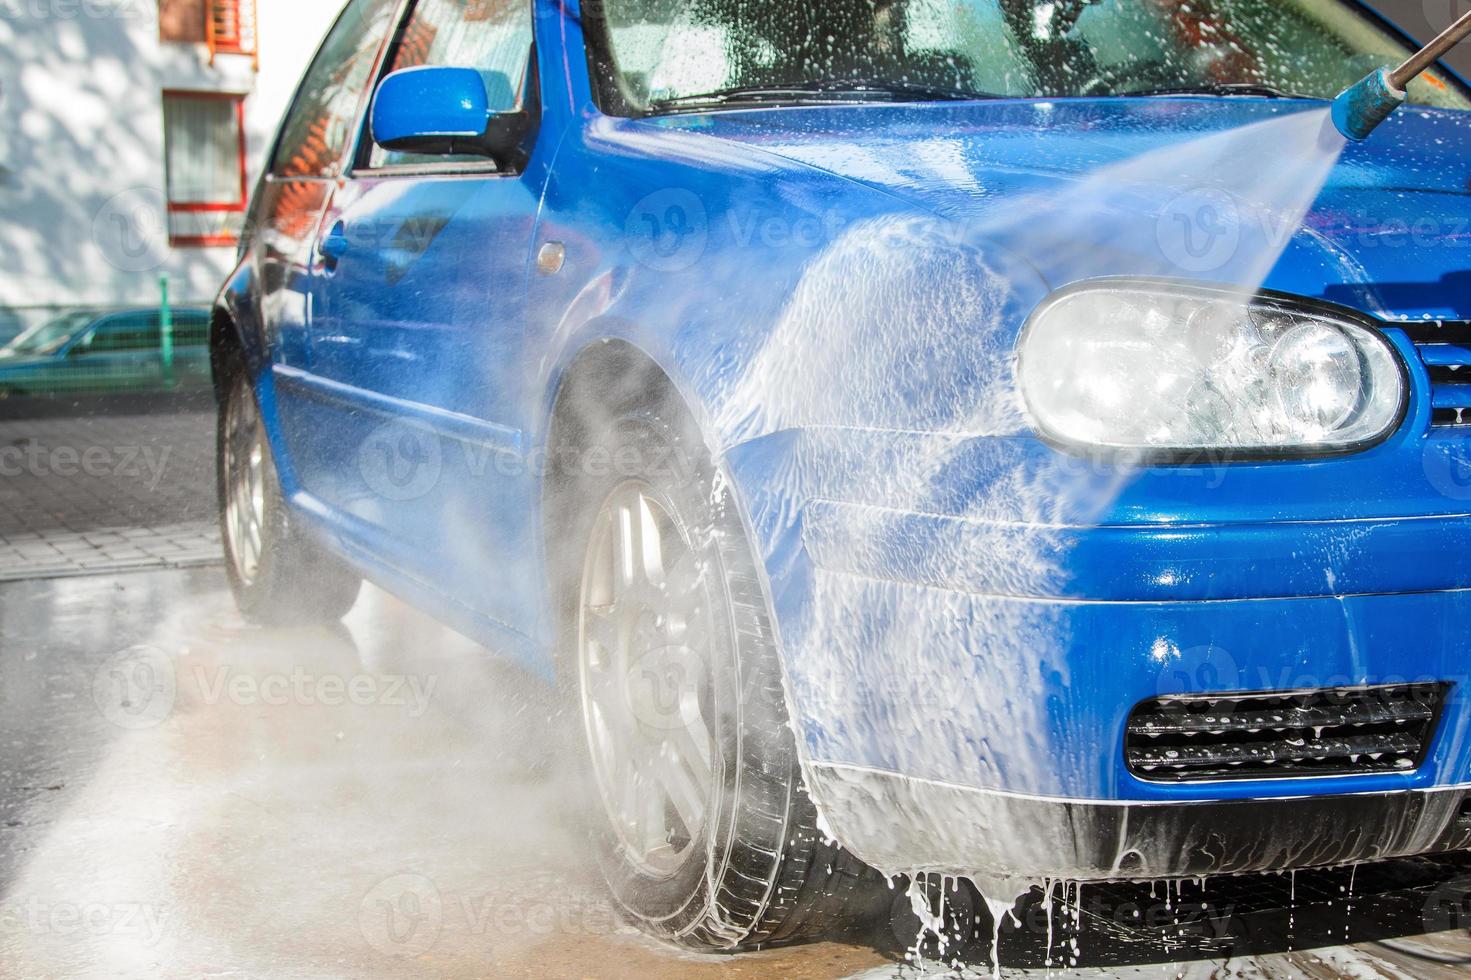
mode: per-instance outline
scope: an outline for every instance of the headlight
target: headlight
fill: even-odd
[[[1209,451],[1244,456],[1318,455],[1361,448],[1390,434],[1403,415],[1407,383],[1400,360],[1382,335],[1342,315],[1269,297],[1247,297],[1221,290],[1115,280],[1071,288],[1045,301],[1033,314],[1019,342],[1019,384],[1029,412],[1044,438],[1064,445],[1170,454]]]

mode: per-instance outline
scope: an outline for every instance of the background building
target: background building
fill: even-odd
[[[210,300],[230,265],[245,199],[299,76],[344,0],[0,0],[0,343],[16,331],[18,310],[40,307],[152,303],[158,299],[158,275],[167,273],[178,303]],[[1471,7],[1471,0],[1371,0],[1371,4],[1423,39]],[[1471,49],[1461,48],[1451,62],[1464,70],[1471,61]]]
[[[167,273],[177,302],[210,300],[230,266],[248,190],[254,183],[276,127],[299,78],[343,0],[0,0],[0,308],[154,303],[159,296],[158,276]],[[10,332],[0,321],[0,341]]]

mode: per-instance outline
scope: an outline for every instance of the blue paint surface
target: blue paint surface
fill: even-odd
[[[468,68],[446,67],[419,67],[400,70],[385,77],[380,84],[373,101],[371,130],[376,141],[387,147],[395,147],[408,140],[430,136],[478,137],[484,133],[490,114],[486,84],[480,72]]]
[[[256,192],[251,240],[219,300],[250,356],[283,483],[300,517],[378,582],[549,677],[555,672],[542,536],[542,467],[553,403],[568,365],[609,338],[636,346],[665,371],[693,411],[734,483],[767,575],[800,731],[809,759],[882,767],[989,788],[1094,799],[1228,798],[1471,783],[1471,715],[1463,698],[1471,557],[1471,451],[1462,429],[1432,427],[1432,411],[1465,397],[1452,386],[1432,384],[1426,364],[1471,364],[1471,351],[1414,344],[1404,322],[1471,319],[1471,119],[1456,111],[1417,108],[1389,118],[1370,141],[1348,147],[1262,286],[1375,317],[1407,369],[1408,407],[1398,430],[1369,450],[1333,459],[1161,466],[1119,473],[1078,461],[1082,479],[1114,485],[1100,509],[1048,498],[1048,474],[1069,463],[1025,428],[963,431],[917,495],[870,476],[899,471],[935,431],[955,431],[953,392],[995,391],[1028,313],[1054,289],[1099,276],[1158,275],[1162,258],[1116,228],[1155,217],[1160,203],[1127,192],[1098,203],[1109,222],[1078,221],[1066,248],[1045,248],[998,217],[1021,202],[1058,199],[1101,170],[1159,150],[1328,106],[1322,101],[1231,97],[1091,98],[736,110],[641,119],[602,115],[593,104],[579,19],[547,0],[536,5],[540,124],[521,172],[357,173],[344,182],[270,180]],[[1428,762],[1413,774],[1188,787],[1139,782],[1122,768],[1122,721],[1134,703],[1169,689],[1236,690],[1381,682],[1427,677],[1456,683]],[[984,328],[876,403],[824,402],[832,411],[774,427],[730,411],[730,394],[758,363],[818,266],[870,229],[901,228],[906,247],[883,258],[922,312],[969,281],[1005,283]],[[963,731],[934,711],[929,729],[900,726],[903,692],[883,684],[838,709],[826,700],[820,601],[834,587],[868,600],[852,627],[852,664],[876,679],[891,676],[895,623],[926,602],[946,611],[931,624],[956,670],[942,679],[950,697],[991,681],[984,662],[998,646],[1028,680],[1039,729],[1008,745],[1005,714]],[[969,561],[949,544],[967,540],[1051,557],[1045,572],[1021,575],[1004,560]],[[396,100],[379,133],[434,129]],[[849,324],[829,328],[861,375],[865,350]],[[1226,261],[1187,278],[1226,285],[1239,281],[1240,262]],[[533,259],[549,241],[566,249],[561,272],[540,274]],[[337,235],[347,247],[328,262],[318,244]],[[810,374],[810,385],[839,389],[853,380]],[[929,738],[949,740],[945,754],[915,751]],[[819,344],[789,354],[820,363]]]

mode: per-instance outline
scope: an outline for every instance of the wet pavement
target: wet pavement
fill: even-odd
[[[0,404],[0,580],[117,572],[144,567],[181,567],[221,561],[214,483],[214,413],[206,397],[193,397],[113,398],[51,404],[43,400],[9,399]]]
[[[545,700],[538,681],[370,588],[340,629],[259,630],[240,621],[217,568],[0,583],[0,977],[769,977],[814,978],[915,976],[887,923],[873,934],[742,956],[694,957],[652,943],[616,920],[581,853],[578,812],[555,775]],[[1033,902],[1001,931],[1003,971],[1120,976],[1464,976],[1467,966],[1441,961],[1470,956],[1471,861],[1442,860],[1159,887],[1082,888],[1047,914]],[[961,954],[974,974],[989,974],[990,934],[987,928]]]

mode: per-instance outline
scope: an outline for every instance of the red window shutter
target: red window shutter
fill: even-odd
[[[164,41],[192,43],[203,43],[207,40],[206,19],[206,5],[211,0],[159,0],[159,17],[160,39]]]
[[[206,24],[209,45],[212,59],[218,53],[244,54],[258,56],[257,21],[255,0],[207,0],[210,9]]]

